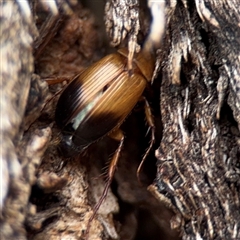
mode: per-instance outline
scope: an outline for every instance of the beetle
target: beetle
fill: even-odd
[[[93,219],[106,196],[112,180],[119,157],[121,151],[123,147],[124,136],[119,128],[141,98],[146,87],[151,82],[155,66],[155,48],[154,44],[156,33],[150,33],[141,51],[135,54],[130,65],[128,58],[129,54],[126,48],[119,49],[116,53],[110,54],[95,63],[84,71],[71,82],[63,92],[60,97],[57,104],[55,114],[55,120],[58,127],[62,129],[63,136],[62,145],[63,152],[65,156],[70,156],[88,148],[88,146],[107,135],[119,141],[120,143],[111,161],[108,172],[108,180],[99,201],[95,206],[86,231],[88,232],[90,223]],[[155,128],[150,108],[145,98],[145,111],[148,123],[152,133],[151,141],[147,150],[137,171],[137,175],[145,159],[153,145],[154,139],[154,130]],[[161,38],[162,34],[158,34],[157,41]]]
[[[62,93],[58,101],[55,114],[55,120],[58,127],[62,129],[63,136],[63,140],[61,144],[63,153],[68,157],[84,150],[90,145],[100,139],[105,135],[109,135],[120,143],[111,161],[108,172],[108,180],[103,193],[99,201],[94,209],[94,213],[89,221],[93,219],[95,214],[106,196],[112,180],[119,156],[123,146],[124,136],[119,128],[128,115],[130,114],[134,107],[140,99],[146,87],[152,78],[155,60],[153,52],[148,52],[141,51],[133,57],[132,69],[128,71],[128,51],[124,48],[115,53],[106,56],[88,68],[72,81]],[[142,160],[142,164],[153,145],[154,139],[154,125],[149,105],[145,99],[145,111],[148,123],[152,131],[152,138],[149,146]],[[138,171],[139,174],[141,166],[140,164]]]
[[[55,114],[55,120],[57,125],[62,129],[64,141],[61,143],[66,145],[63,149],[64,156],[70,156],[85,149],[91,144],[119,127],[132,110],[141,97],[143,92],[147,85],[151,80],[154,68],[154,61],[153,54],[146,54],[142,52],[138,53],[133,60],[133,67],[130,72],[127,67],[127,59],[128,53],[127,49],[121,49],[117,51],[119,52],[108,55],[87,69],[70,83],[61,95],[58,101]]]

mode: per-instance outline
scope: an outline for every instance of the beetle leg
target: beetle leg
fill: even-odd
[[[123,132],[119,129],[117,129],[108,136],[115,140],[120,142],[120,143],[112,159],[109,167],[108,176],[108,177],[111,182],[113,177],[116,169],[117,163],[119,159],[121,151],[122,151],[124,140],[124,136]]]
[[[61,83],[65,81],[68,83],[71,82],[77,78],[78,78],[81,72],[75,75],[70,77],[71,76],[67,77],[63,77],[59,76],[59,77],[56,76],[43,78],[43,80],[47,82],[49,86],[50,85],[53,85],[59,83]]]
[[[102,203],[106,197],[110,186],[113,179],[116,168],[123,146],[124,141],[124,137],[123,132],[119,129],[118,129],[113,132],[109,134],[109,138],[110,137],[120,142],[118,147],[110,163],[110,165],[108,169],[108,178],[106,183],[102,194],[100,198],[94,207],[92,216],[90,217],[86,230],[86,236],[87,236],[90,229],[91,223],[94,218],[96,215]]]
[[[137,172],[137,176],[139,183],[140,181],[140,172],[143,164],[150,151],[152,148],[155,141],[155,128],[154,119],[151,110],[151,108],[146,98],[144,96],[143,99],[145,103],[145,113],[147,122],[149,127],[148,131],[151,131],[151,138],[149,146],[146,151],[143,157],[141,162],[138,167]]]
[[[47,77],[42,79],[47,82],[48,85],[53,85],[64,82],[65,81],[70,82],[71,80],[70,78],[64,77]]]
[[[133,67],[132,66],[133,57],[134,55],[134,51],[129,51],[128,56],[128,71],[130,71],[131,72]]]

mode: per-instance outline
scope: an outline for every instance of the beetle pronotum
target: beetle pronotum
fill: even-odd
[[[155,59],[155,50],[163,34],[164,24],[164,13],[163,15],[164,6],[163,2],[155,2],[150,4],[153,20],[150,33],[141,51],[134,56],[131,70],[128,69],[128,49],[121,49],[117,52],[106,56],[88,68],[73,80],[62,93],[57,104],[55,115],[57,125],[62,129],[66,155],[70,155],[83,150],[91,144],[106,135],[109,135],[120,142],[110,164],[108,172],[108,179],[101,197],[95,206],[91,217],[88,224],[92,221],[107,193],[110,186],[124,141],[124,136],[119,127],[132,110],[141,97],[147,85],[151,82],[154,69]],[[154,124],[151,115],[150,108],[145,100],[146,104],[145,110],[148,123],[152,131],[152,136],[151,143],[144,156],[138,170],[138,174],[142,164],[153,145],[154,137]],[[86,232],[89,230],[89,224],[88,226]]]

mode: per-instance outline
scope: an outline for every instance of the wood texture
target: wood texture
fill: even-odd
[[[161,139],[156,151],[156,158],[152,158],[153,162],[157,159],[157,175],[142,173],[143,186],[139,187],[135,174],[139,162],[149,140],[145,135],[146,129],[138,120],[144,118],[141,114],[135,113],[125,122],[123,127],[126,133],[126,140],[115,179],[114,195],[111,191],[100,210],[98,216],[93,222],[88,239],[137,239],[143,236],[147,239],[228,239],[240,239],[240,132],[240,60],[239,56],[240,36],[240,10],[238,1],[200,0],[168,0],[166,4],[166,23],[165,36],[158,52],[156,72],[158,77],[155,82],[160,85],[160,92],[154,100],[153,105],[160,103],[161,118],[155,118],[156,125],[163,126],[156,131]],[[64,16],[61,20],[56,17],[56,11],[50,7],[53,22],[60,20],[47,41],[39,30],[44,21],[47,7],[43,5],[45,0],[33,5],[29,9],[12,1],[1,2],[1,93],[1,185],[1,208],[2,212],[0,225],[1,239],[81,239],[92,212],[92,208],[98,199],[105,182],[100,176],[102,168],[118,146],[107,138],[93,145],[85,155],[70,159],[63,159],[57,148],[61,134],[54,124],[54,110],[57,98],[51,98],[62,86],[49,87],[42,78],[47,77],[71,77],[103,56],[101,41],[93,16],[82,7],[75,8],[76,0],[61,3],[56,2],[57,10]],[[149,28],[149,14],[145,15],[147,4],[143,1],[114,1],[109,0],[106,7],[106,29],[114,45],[122,44],[126,46],[128,39],[130,51],[135,51],[146,36]],[[151,167],[147,159],[145,170]],[[147,226],[152,231],[145,231],[143,226]],[[112,217],[117,213],[119,218]]]

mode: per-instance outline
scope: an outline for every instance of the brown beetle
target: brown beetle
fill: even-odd
[[[156,38],[156,33],[151,32],[142,50],[134,56],[131,64],[131,69],[128,68],[128,49],[121,49],[117,52],[106,56],[88,68],[72,81],[62,93],[57,104],[55,115],[57,125],[62,129],[63,135],[63,139],[62,143],[65,155],[70,156],[85,149],[91,144],[106,135],[109,135],[120,142],[110,164],[108,172],[108,179],[103,193],[99,201],[94,208],[93,214],[89,221],[89,224],[93,219],[102,202],[106,196],[109,189],[124,141],[124,137],[119,128],[122,123],[131,112],[134,107],[141,97],[147,85],[151,82],[154,69],[155,61],[154,47],[156,47],[155,41],[159,41],[161,35]],[[146,105],[145,110],[148,123],[152,131],[152,137],[150,145],[146,152],[138,169],[138,174],[142,164],[149,152],[154,142],[154,124],[151,115],[150,107],[145,99]],[[88,233],[90,225],[88,225],[87,230]]]
[[[110,54],[94,64],[86,70],[79,76],[69,84],[60,97],[57,106],[55,116],[56,122],[63,132],[65,140],[65,144],[69,145],[69,152],[66,147],[65,155],[71,155],[86,148],[91,144],[119,127],[132,110],[140,98],[149,81],[151,81],[154,65],[154,58],[152,54],[147,55],[140,51],[133,60],[133,68],[130,73],[127,68],[127,49],[120,49],[118,53]]]
[[[138,53],[133,60],[133,67],[130,73],[127,67],[127,60],[128,53],[127,49],[120,49],[117,53],[111,54],[105,57],[88,68],[79,76],[70,83],[61,95],[58,102],[55,115],[57,125],[62,129],[63,135],[63,140],[62,145],[65,145],[62,150],[66,156],[70,156],[85,149],[91,144],[104,136],[108,134],[116,140],[120,141],[119,147],[114,155],[109,167],[108,176],[108,181],[103,194],[99,202],[95,207],[95,213],[100,206],[106,195],[113,177],[114,173],[124,141],[124,137],[119,128],[122,123],[130,113],[141,97],[149,81],[151,81],[154,68],[154,54],[147,52],[147,55],[143,52]],[[145,110],[149,126],[152,128],[152,138],[151,143],[144,156],[142,162],[144,161],[150,150],[154,141],[154,126],[149,106],[146,100],[146,106]],[[139,166],[138,172],[141,170]]]

